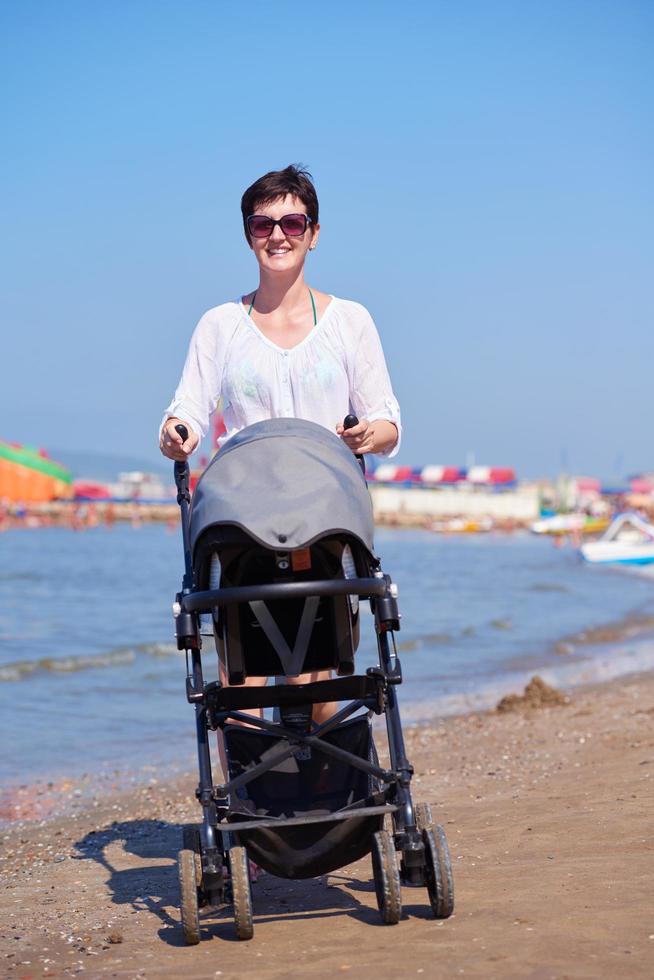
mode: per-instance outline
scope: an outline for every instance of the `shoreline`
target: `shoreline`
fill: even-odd
[[[166,763],[154,762],[134,769],[108,768],[93,775],[64,772],[52,774],[52,778],[42,775],[30,781],[0,785],[0,836],[16,830],[27,830],[31,827],[42,827],[74,815],[90,814],[105,803],[115,800],[128,800],[152,786],[172,787],[189,786],[197,779],[195,759],[185,763],[177,759]],[[458,706],[452,707],[444,713],[439,710],[444,702],[450,700],[418,702],[423,713],[414,718],[407,718],[408,706],[400,706],[405,740],[419,736],[422,730],[438,725],[456,724],[501,713],[506,699],[521,699],[528,686],[534,682],[541,683],[569,705],[578,697],[593,696],[621,682],[651,684],[654,691],[654,667],[649,670],[637,670],[601,680],[582,681],[571,685],[554,685],[544,670],[525,678],[525,682],[508,688],[499,683],[488,700],[476,705],[457,695]],[[385,730],[382,717],[373,716],[373,731],[376,738],[385,741]],[[546,702],[530,705],[534,710],[552,706]],[[18,816],[11,816],[13,801],[17,804]],[[217,755],[212,745],[212,763],[217,765]],[[35,805],[34,816],[27,816],[27,810]]]
[[[475,977],[649,977],[653,940],[645,918],[654,867],[650,813],[654,747],[654,674],[648,673],[572,690],[565,705],[438,717],[405,731],[408,755],[415,767],[414,799],[429,801],[448,834],[455,876],[456,906],[453,918],[439,923],[429,918],[424,890],[403,888],[405,915],[396,928],[378,927],[369,858],[318,880],[288,882],[265,875],[255,884],[255,938],[249,943],[232,942],[231,918],[223,911],[202,923],[205,940],[199,947],[184,948],[178,922],[175,861],[182,823],[197,821],[200,809],[193,797],[195,776],[193,772],[123,790],[79,803],[74,812],[3,829],[1,913],[6,977],[72,976],[84,971],[92,977],[246,977],[254,972],[263,980],[288,977],[288,958],[313,951],[302,963],[302,977],[321,977],[343,971],[365,979],[398,977],[409,956],[413,972],[444,978],[462,973]]]
[[[65,528],[81,532],[101,528],[110,529],[117,524],[130,524],[135,530],[146,524],[158,524],[166,526],[170,531],[177,531],[180,519],[177,502],[101,501],[72,501],[45,503],[13,508],[0,518],[0,533],[15,530],[35,530],[48,528]],[[384,529],[424,530],[437,535],[474,535],[526,533],[535,518],[507,517],[494,517],[491,524],[484,524],[483,520],[467,520],[464,514],[449,516],[441,528],[436,517],[427,513],[407,513],[403,511],[382,511],[375,514],[375,526]]]
[[[419,699],[400,689],[400,709],[405,729],[419,728],[435,717],[447,719],[484,714],[492,710],[504,696],[521,691],[533,676],[537,675],[554,688],[568,690],[574,694],[623,679],[654,676],[654,617],[644,614],[642,603],[626,615],[599,627],[590,627],[565,636],[551,645],[543,654],[507,660],[505,670],[473,687]],[[146,786],[154,773],[165,769],[167,779],[182,771],[194,753],[192,713],[189,708],[184,734],[192,750],[176,753],[164,764],[158,758],[126,770],[118,760],[107,760],[94,772],[87,764],[78,770],[66,769],[28,774],[25,778],[0,781],[0,833],[16,821],[11,812],[14,802],[23,814],[31,803],[36,801],[40,820],[59,811],[60,801],[67,797],[70,803],[96,798],[107,788]],[[31,664],[20,661],[0,666],[0,679],[5,683],[23,683],[33,671],[25,669]],[[113,665],[109,654],[97,654],[100,667]],[[69,667],[52,672],[64,676],[69,672]]]

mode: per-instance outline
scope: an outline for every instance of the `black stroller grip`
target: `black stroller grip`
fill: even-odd
[[[175,481],[179,492],[181,488],[180,482],[185,484],[188,483],[188,476],[189,472],[188,463],[185,459],[184,461],[175,461],[174,468]],[[184,442],[188,439],[188,428],[182,423],[175,424],[175,430],[180,436]],[[186,494],[188,500],[188,488],[185,486]]]
[[[343,425],[345,430],[351,429],[352,428],[359,424],[359,420],[357,416],[353,414],[348,414],[344,419]],[[363,472],[365,476],[365,461],[362,454],[356,454],[356,457]]]
[[[174,477],[177,490],[177,501],[180,506],[181,512],[182,533],[185,559],[185,573],[183,583],[183,593],[188,594],[193,586],[193,571],[190,545],[189,524],[189,507],[191,498],[189,485],[190,477],[190,471],[188,461],[174,461]],[[188,428],[182,423],[175,424],[175,430],[180,436],[184,442],[188,439]]]
[[[260,600],[267,601],[278,599],[294,599],[315,596],[356,595],[363,597],[377,596],[382,597],[388,593],[388,583],[382,578],[353,578],[345,579],[278,583],[233,587],[193,593],[183,597],[181,609],[185,612],[208,612],[214,607]]]

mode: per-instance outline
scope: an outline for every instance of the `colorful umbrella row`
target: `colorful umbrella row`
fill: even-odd
[[[375,470],[367,475],[372,482],[406,483],[430,486],[466,485],[483,486],[513,486],[517,480],[513,468],[501,467],[474,466],[467,469],[451,466],[430,465],[418,468],[388,464],[380,464]]]

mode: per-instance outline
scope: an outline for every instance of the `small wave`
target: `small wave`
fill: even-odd
[[[529,587],[529,591],[544,593],[569,593],[570,589],[559,583],[550,583],[538,582],[533,584]]]
[[[35,572],[0,572],[0,582],[21,582],[25,581],[30,582],[35,582],[42,581],[46,578],[43,574]]]
[[[650,579],[654,578],[654,565],[649,564],[647,565],[627,565],[619,566],[619,570],[624,574],[629,574],[635,577],[641,577]]]
[[[97,668],[111,667],[133,662],[136,654],[130,648],[92,655],[76,655],[65,657],[54,657],[40,658],[36,660],[14,662],[0,666],[0,681],[20,681],[40,672],[59,673],[68,673]]]
[[[40,658],[32,660],[18,661],[0,665],[0,682],[14,682],[24,680],[36,674],[45,673],[63,674],[93,669],[108,668],[133,663],[138,655],[145,655],[160,658],[177,654],[177,648],[174,644],[146,643],[95,654]]]
[[[398,652],[409,652],[426,647],[439,644],[452,642],[452,635],[445,633],[428,633],[415,638],[402,641],[396,644]]]
[[[567,655],[572,653],[579,647],[610,644],[642,637],[654,631],[654,615],[630,615],[610,623],[586,629],[562,638],[554,646],[555,653]]]
[[[524,687],[528,682],[535,669],[532,665],[529,670],[511,671],[496,679],[472,688],[452,691],[447,694],[406,698],[403,704],[403,719],[410,724],[427,723],[433,724],[436,718],[492,709],[507,692]],[[563,663],[539,669],[539,674],[548,685],[563,689],[592,684],[603,683],[619,678],[644,672],[651,672],[654,668],[654,643],[644,640],[630,649],[621,651],[620,656],[613,655],[594,657],[588,660]]]
[[[136,652],[156,657],[168,657],[179,653],[177,645],[168,643],[148,643],[139,645],[133,648]]]
[[[513,627],[513,621],[509,618],[495,618],[490,621],[490,625],[495,629],[500,630],[511,630]]]

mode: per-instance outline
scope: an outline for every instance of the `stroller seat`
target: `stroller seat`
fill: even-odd
[[[214,609],[212,617],[216,647],[226,669],[230,686],[241,684],[249,677],[296,677],[304,673],[330,669],[342,677],[354,673],[354,655],[359,642],[359,611],[347,595],[298,598],[234,602]],[[202,536],[197,547],[198,564],[196,580],[200,588],[206,588],[217,579],[220,588],[274,584],[344,578],[342,555],[351,553],[349,545],[335,538],[321,540],[306,548],[293,552],[265,549],[245,532],[233,527],[230,535],[213,527]]]

